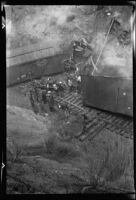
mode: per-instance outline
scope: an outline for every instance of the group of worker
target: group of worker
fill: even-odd
[[[74,41],[73,43],[73,47],[71,59],[75,65],[75,69],[74,76],[70,76],[70,73],[67,73],[67,78],[66,82],[68,83],[57,82],[52,79],[53,78],[48,78],[46,82],[42,83],[42,80],[41,83],[34,81],[36,80],[31,81],[33,82],[33,90],[30,91],[30,101],[32,106],[34,110],[36,110],[35,107],[36,103],[39,104],[42,102],[44,105],[47,104],[49,105],[49,108],[52,113],[55,109],[54,108],[54,93],[56,94],[60,93],[59,94],[63,93],[63,92],[67,87],[68,86],[70,92],[72,92],[76,90],[76,92],[79,92],[80,90],[81,76],[81,72],[77,66],[78,65],[76,57],[77,58],[82,52],[82,54],[84,53],[86,49],[91,49],[89,45],[85,39],[83,38],[79,41]],[[87,65],[85,63],[85,69]]]
[[[47,85],[42,85],[38,83],[34,80],[33,81],[33,86],[31,90],[30,89],[30,94],[29,99],[30,97],[30,102],[34,112],[37,113],[38,113],[37,107],[39,107],[36,105],[42,105],[40,104],[47,105],[47,103],[51,112],[55,111],[54,106],[54,101],[53,92],[50,90],[53,89],[49,86],[51,86],[50,83],[45,84]]]

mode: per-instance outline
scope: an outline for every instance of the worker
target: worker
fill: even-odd
[[[37,102],[39,102],[39,96],[38,91],[37,84],[36,80],[33,80],[32,83],[33,88],[34,92],[33,90],[34,97]]]
[[[34,100],[33,92],[34,91],[30,90],[30,102],[33,110],[36,115],[38,113],[38,109],[36,104]]]
[[[52,91],[48,91],[47,95],[45,96],[47,96],[47,100],[49,107],[50,111],[53,112],[55,111],[54,104],[54,98],[52,93],[50,92]]]
[[[29,95],[30,98],[30,102],[33,109],[34,106],[34,102],[33,93],[31,89],[30,91],[30,97]]]
[[[70,114],[70,110],[67,104],[68,103],[65,103],[61,104],[60,108],[63,110],[66,118],[69,118]]]
[[[73,92],[75,88],[74,87],[73,82],[69,77],[67,81],[68,83],[69,91],[72,92]]]
[[[65,82],[58,81],[60,82],[57,83],[57,87],[58,93],[61,97],[62,96],[66,88],[66,86]]]
[[[80,93],[81,91],[81,76],[79,75],[76,77],[77,81],[77,93]]]
[[[45,91],[42,91],[42,101],[45,105],[47,102],[47,90],[43,90]]]
[[[73,44],[73,50],[72,54],[72,58],[76,63],[77,58],[82,56],[83,50],[84,50],[81,46],[81,45],[80,41],[74,41]]]
[[[88,118],[84,113],[83,118],[83,126],[82,133],[83,135],[86,131],[86,127],[88,119]]]

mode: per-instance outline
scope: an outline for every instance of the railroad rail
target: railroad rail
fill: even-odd
[[[56,102],[61,104],[66,103],[71,110],[87,117],[88,121],[87,119],[86,129],[85,133],[83,133],[77,136],[78,139],[82,141],[87,140],[85,139],[91,140],[99,133],[100,133],[103,128],[107,129],[119,135],[128,139],[133,139],[133,119],[131,118],[126,118],[126,117],[104,111],[98,110],[94,108],[90,107],[85,107],[83,104],[83,100],[81,95],[79,94],[66,92],[63,97],[55,96],[54,95],[54,99]]]

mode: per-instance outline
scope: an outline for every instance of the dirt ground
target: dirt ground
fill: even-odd
[[[7,107],[7,194],[18,194],[22,193],[29,194],[35,194],[39,193],[44,194],[55,194],[82,193],[86,193],[88,187],[96,191],[102,188],[102,191],[111,192],[121,191],[125,192],[130,191],[134,191],[133,152],[133,141],[122,137],[114,133],[104,129],[91,141],[82,142],[74,137],[83,130],[83,121],[82,117],[74,114],[72,114],[67,118],[63,112],[48,113],[44,117],[38,114],[34,114],[29,103],[29,100],[24,95],[23,90],[22,91],[17,87],[6,90],[9,96],[8,101],[9,105]]]

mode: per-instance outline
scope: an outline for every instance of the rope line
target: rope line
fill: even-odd
[[[107,41],[110,31],[114,21],[114,17],[111,22],[111,24],[108,30],[104,43],[103,48],[102,48],[98,57],[95,65],[93,63],[94,70],[93,68],[92,75],[93,75],[96,68],[97,70],[97,66],[103,51]],[[94,66],[95,66],[95,67],[94,68]]]

